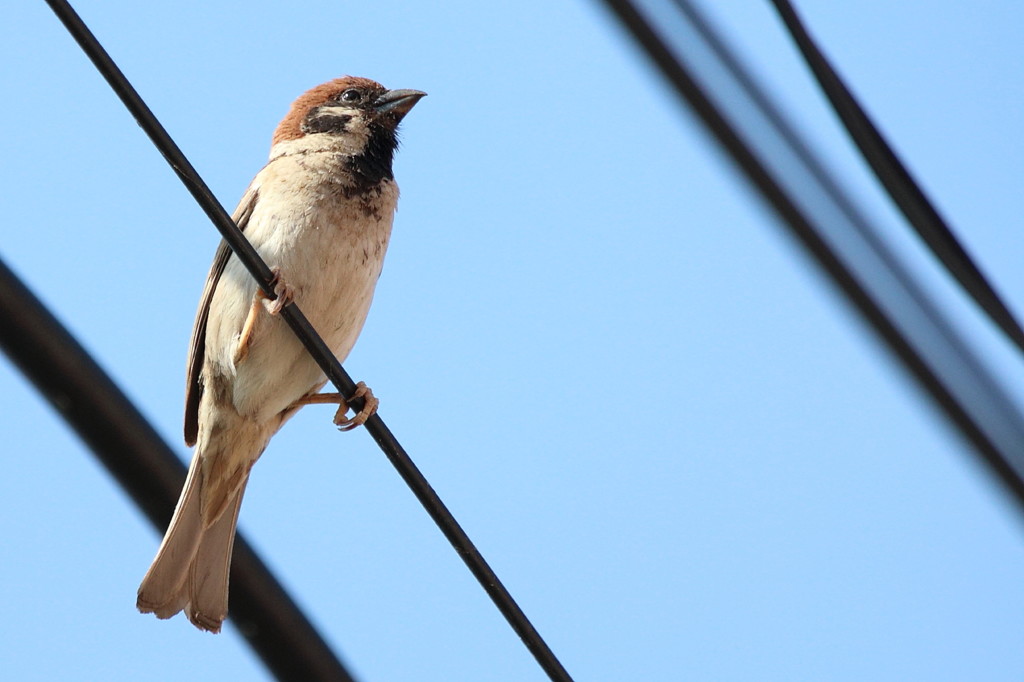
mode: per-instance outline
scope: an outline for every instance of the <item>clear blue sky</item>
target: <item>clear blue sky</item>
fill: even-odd
[[[731,170],[602,7],[594,2],[138,3],[81,0],[75,5],[229,210],[266,158],[271,131],[297,93],[346,72],[430,93],[407,119],[395,170],[403,192],[390,252],[369,322],[346,367],[380,396],[383,416],[571,672],[581,680],[1020,680],[1024,674],[1024,525],[1016,508]],[[180,436],[184,359],[195,307],[218,235],[43,2],[21,2],[1,27],[0,254],[54,310],[186,459]],[[542,673],[364,431],[340,435],[330,424],[331,408],[307,408],[278,435],[254,470],[240,526],[362,681],[542,680]],[[0,489],[4,615],[0,629],[0,675],[7,679],[264,679],[266,674],[230,626],[218,637],[135,612],[135,591],[160,537],[11,365],[0,361],[0,411],[6,466]],[[1012,306],[1024,312],[1024,246],[1021,215],[1024,4],[843,2],[798,2],[811,28]],[[818,96],[766,1],[715,3],[715,19],[895,243],[913,248]],[[1022,378],[1021,361],[980,324],[976,334],[1003,375]]]

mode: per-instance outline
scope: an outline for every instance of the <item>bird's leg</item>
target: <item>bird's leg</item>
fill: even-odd
[[[247,356],[249,345],[249,341],[255,327],[256,320],[261,306],[261,300],[258,296],[262,295],[262,291],[257,290],[257,294],[253,299],[249,312],[242,329],[232,362],[236,365]]]
[[[272,270],[273,274],[272,281],[276,298],[271,301],[261,288],[257,288],[248,314],[242,329],[233,359],[235,364],[245,358],[248,352],[250,340],[254,331],[259,311],[262,306],[272,315],[278,315],[283,308],[294,300],[294,290],[284,281],[279,268],[275,266]]]
[[[373,394],[371,390],[364,382],[360,381],[356,386],[356,390],[352,397],[352,401],[361,398],[365,401],[363,408],[350,419],[345,416],[349,408],[349,403],[341,393],[318,393],[305,396],[294,402],[290,408],[311,404],[338,404],[339,407],[332,421],[343,431],[352,430],[365,423],[369,417],[376,413],[380,402]]]

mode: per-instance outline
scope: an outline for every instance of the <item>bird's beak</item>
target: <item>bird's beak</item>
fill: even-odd
[[[399,119],[405,116],[422,97],[426,96],[425,92],[409,89],[396,89],[387,91],[374,102],[374,109],[379,114],[391,113]]]

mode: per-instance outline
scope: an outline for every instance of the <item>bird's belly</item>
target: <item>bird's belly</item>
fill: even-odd
[[[321,384],[326,377],[283,319],[261,312],[260,329],[255,334],[245,358],[235,365],[232,399],[237,412],[261,422],[270,419]],[[296,301],[335,356],[342,362],[349,354],[364,323],[371,303],[376,274],[363,272],[351,272],[346,284],[335,291],[337,297],[328,301],[324,297],[296,294]]]
[[[293,291],[295,301],[340,362],[349,354],[365,322],[388,242],[394,206],[373,217],[357,210],[341,215],[332,215],[274,216],[275,220],[251,221],[246,233],[270,267],[278,267],[285,282]],[[232,375],[232,403],[239,414],[262,423],[271,419],[324,382],[325,376],[283,320],[261,309],[244,357],[235,362],[239,337],[256,291],[255,282],[235,257],[230,258],[215,296],[223,298],[224,310],[231,310],[215,339],[208,335],[208,358],[215,357]]]

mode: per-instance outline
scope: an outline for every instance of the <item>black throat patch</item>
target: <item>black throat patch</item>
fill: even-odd
[[[352,176],[354,183],[352,195],[361,195],[375,188],[385,179],[389,180],[393,179],[392,167],[394,154],[398,146],[397,134],[394,128],[376,122],[370,125],[370,134],[366,148],[360,155],[344,156],[344,167]]]

